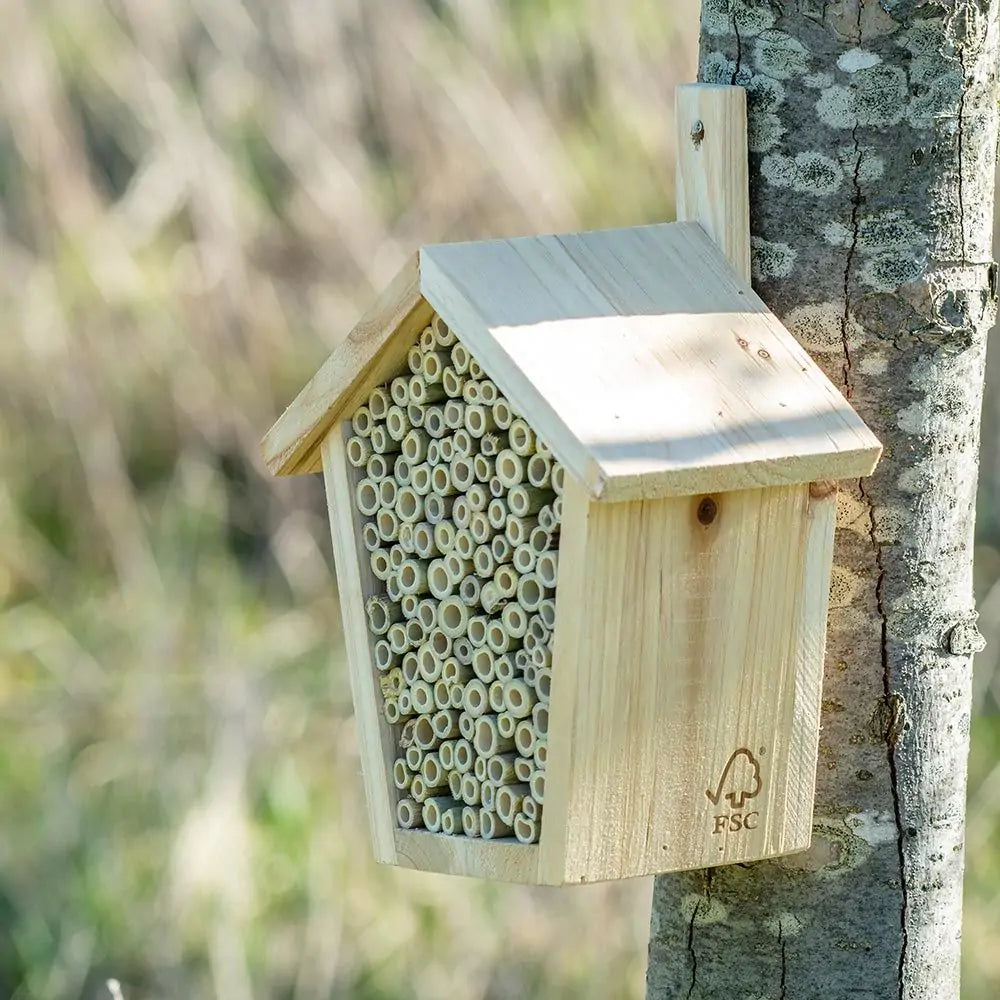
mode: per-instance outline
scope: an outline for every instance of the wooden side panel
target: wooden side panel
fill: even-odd
[[[384,381],[404,365],[407,351],[432,316],[431,307],[420,297],[418,258],[414,255],[341,344],[335,350],[268,432],[261,445],[268,469],[275,475],[291,475],[320,471],[319,444],[341,414],[352,412],[364,399],[373,387]]]
[[[677,139],[676,195],[678,220],[699,222],[724,254],[738,275],[749,284],[751,275],[746,92],[744,88],[698,84],[678,86],[675,96]]]
[[[397,740],[396,736],[379,709],[380,701],[364,607],[365,595],[376,592],[368,562],[360,545],[360,522],[351,498],[356,484],[355,469],[347,462],[344,443],[349,433],[349,425],[333,427],[322,443],[322,459],[341,606],[358,745],[374,855],[379,862],[396,863],[394,808],[398,794],[392,782],[390,769]]]
[[[396,830],[395,840],[398,865],[419,870],[490,879],[498,881],[533,884],[537,882],[538,845],[524,845],[510,839],[487,841],[414,830]]]
[[[560,620],[555,657],[550,727],[552,786],[565,787],[565,820],[551,832],[565,837],[565,881],[591,881],[754,860],[800,850],[809,844],[835,497],[813,497],[807,485],[697,497],[616,504],[592,503],[587,518],[585,581],[575,612]],[[542,870],[552,877],[558,847],[545,843]]]

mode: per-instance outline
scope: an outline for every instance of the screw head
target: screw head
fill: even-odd
[[[692,141],[697,148],[705,137],[705,127],[703,121],[699,119],[692,124],[690,134]]]

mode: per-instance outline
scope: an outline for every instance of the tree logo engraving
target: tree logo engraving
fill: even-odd
[[[742,810],[748,800],[754,798],[759,794],[762,785],[759,761],[754,756],[749,749],[741,747],[733,752],[726,764],[715,791],[706,790],[706,796],[716,807],[724,796],[734,811]]]

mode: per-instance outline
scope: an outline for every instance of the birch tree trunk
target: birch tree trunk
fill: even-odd
[[[755,287],[838,384],[886,445],[885,458],[870,481],[841,483],[812,850],[778,861],[659,878],[654,893],[648,976],[648,998],[951,1000],[958,996],[966,771],[970,716],[971,656],[979,646],[972,595],[974,505],[986,334],[993,322],[997,275],[991,257],[993,170],[996,145],[997,0],[781,0],[703,0],[700,78],[746,86],[750,105],[751,195]]]

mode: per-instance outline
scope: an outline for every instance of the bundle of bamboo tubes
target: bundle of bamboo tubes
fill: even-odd
[[[346,455],[362,475],[354,497],[363,520],[362,539],[378,591],[367,596],[366,607],[385,718],[396,735],[397,751],[391,774],[399,795],[396,808],[398,826],[487,839],[513,837],[526,844],[538,841],[543,813],[555,607],[564,469],[444,322],[436,315],[407,355],[407,370],[374,390],[354,414]]]

